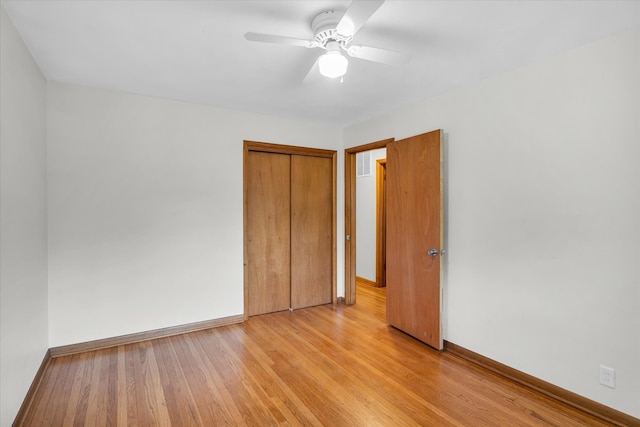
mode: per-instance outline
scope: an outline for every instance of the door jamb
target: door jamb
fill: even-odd
[[[355,176],[356,170],[356,155],[357,153],[386,147],[388,143],[395,141],[395,137],[386,139],[346,149],[345,150],[345,238],[345,304],[351,305],[356,303],[356,273],[355,269],[356,255],[356,182]]]
[[[386,158],[376,160],[376,287],[386,287],[386,275],[385,273],[386,259],[386,174]]]

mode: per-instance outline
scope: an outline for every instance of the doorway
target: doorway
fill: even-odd
[[[393,326],[437,349],[443,349],[442,324],[442,279],[443,229],[443,133],[441,129],[401,140],[389,139],[345,150],[345,304],[356,304],[356,190],[355,181],[356,153],[382,147],[387,147],[386,201],[385,205],[387,269],[386,279],[387,291],[387,322]]]
[[[354,241],[357,248],[356,253],[356,281],[357,285],[377,287],[384,287],[385,245],[385,193],[386,147],[356,154],[357,167],[356,174],[356,230]]]
[[[357,243],[356,222],[356,210],[357,206],[356,191],[356,172],[357,168],[356,155],[363,152],[374,150],[382,148],[386,148],[387,144],[394,141],[393,137],[375,142],[351,148],[345,150],[345,234],[346,238],[345,243],[345,304],[350,305],[356,303],[356,247]]]

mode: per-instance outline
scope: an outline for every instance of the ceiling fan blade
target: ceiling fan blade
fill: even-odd
[[[322,79],[322,75],[320,74],[319,67],[319,61],[317,58],[315,62],[303,80],[303,83],[306,84],[314,83]]]
[[[245,39],[251,41],[252,41],[281,44],[303,47],[311,48],[316,46],[309,40],[307,40],[289,37],[274,35],[258,33],[250,32],[245,33]]]
[[[401,65],[406,63],[410,60],[412,55],[410,54],[367,46],[355,45],[350,45],[347,51],[348,55],[355,58],[376,62],[391,65]]]
[[[343,17],[336,27],[337,33],[343,36],[348,37],[352,36],[362,27],[384,2],[384,0],[377,0],[373,1],[369,0],[353,0]]]

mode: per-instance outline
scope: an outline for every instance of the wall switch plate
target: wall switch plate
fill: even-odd
[[[600,365],[600,384],[611,388],[615,388],[615,369]]]

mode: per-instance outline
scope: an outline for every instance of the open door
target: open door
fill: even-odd
[[[389,324],[439,350],[443,348],[441,317],[442,297],[441,287],[442,271],[441,254],[443,239],[442,130],[387,143],[387,212],[387,319]]]

